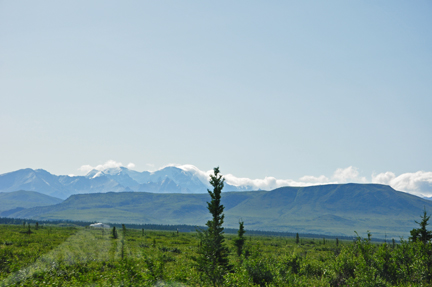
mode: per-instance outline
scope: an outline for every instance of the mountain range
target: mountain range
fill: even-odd
[[[139,172],[123,167],[118,167],[101,170],[93,169],[83,176],[54,175],[42,169],[23,169],[0,175],[0,216],[21,218],[96,221],[123,223],[139,223],[203,225],[210,218],[206,207],[209,196],[205,190],[210,187],[206,177],[192,170],[185,170],[173,166],[169,166],[154,172]],[[423,210],[432,211],[432,201],[395,190],[389,186],[376,184],[332,184],[304,187],[284,187],[268,191],[256,190],[249,186],[234,186],[226,184],[224,188],[223,199],[226,217],[226,227],[237,228],[239,218],[244,220],[248,229],[339,235],[353,235],[354,230],[362,232],[369,230],[381,237],[390,236],[408,236]]]
[[[225,218],[225,227],[236,228],[240,219],[244,221],[247,229],[353,236],[355,230],[364,235],[367,230],[371,231],[373,236],[381,238],[389,237],[409,236],[409,231],[417,226],[416,221],[425,209],[429,214],[432,210],[432,202],[406,193],[397,191],[387,185],[371,184],[331,184],[327,185],[304,187],[284,187],[268,191],[224,192],[222,196]],[[73,195],[62,202],[54,205],[14,210],[0,213],[0,216],[46,220],[60,219],[69,220],[96,221],[119,223],[160,224],[175,224],[204,225],[210,217],[206,202],[210,200],[209,194],[154,193],[144,192],[110,192],[106,193],[79,194]]]
[[[114,192],[134,191],[138,191],[162,193],[206,193],[209,184],[192,171],[186,171],[173,166],[169,166],[154,172],[145,171],[139,172],[123,167],[110,168],[103,170],[91,170],[84,176],[54,175],[43,169],[23,169],[3,174],[0,175],[0,192],[10,192],[19,190],[36,191],[43,194],[63,199],[65,199],[74,194]],[[233,186],[225,183],[225,191],[241,191],[250,190],[251,188],[247,186]]]
[[[28,208],[41,206],[45,206],[57,204],[62,202],[63,200],[36,192],[30,191],[19,190],[14,192],[8,192],[0,193],[0,213],[2,216],[6,216],[11,213]]]

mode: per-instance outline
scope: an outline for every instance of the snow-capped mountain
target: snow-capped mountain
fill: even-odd
[[[209,185],[205,178],[192,170],[186,170],[172,166],[168,166],[159,170],[152,172],[146,171],[140,172],[129,169],[125,167],[117,167],[100,170],[93,169],[84,176],[80,176],[54,175],[42,169],[38,169],[34,170],[29,168],[3,174],[0,175],[0,192],[10,192],[20,190],[36,191],[41,193],[60,198],[65,199],[73,194],[93,193],[102,192],[141,191],[163,193],[205,193]],[[226,183],[224,191],[236,191],[247,190],[249,187],[235,187]]]

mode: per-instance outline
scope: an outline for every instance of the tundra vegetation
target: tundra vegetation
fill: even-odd
[[[31,226],[32,233],[28,233],[28,226],[16,225],[0,225],[0,286],[153,286],[157,284],[169,286],[204,286],[212,284],[202,277],[193,259],[199,256],[200,239],[197,233],[146,230],[144,236],[141,229],[128,229],[125,237],[123,232],[118,233],[118,239],[113,238],[112,232],[78,227],[39,226],[38,230]],[[354,241],[336,240],[326,239],[325,245],[322,238],[302,238],[297,245],[295,237],[247,236],[242,249],[242,255],[238,256],[237,235],[227,234],[225,238],[225,245],[229,251],[228,259],[231,266],[230,271],[224,274],[220,285],[227,286],[430,286],[432,270],[432,244],[417,241],[403,240],[399,243],[381,244],[374,243],[368,238],[358,238]]]
[[[208,208],[214,219],[207,221],[207,229],[196,232],[163,231],[125,228],[122,224],[122,231],[86,228],[77,226],[68,227],[22,224],[0,225],[0,286],[432,286],[432,251],[431,234],[427,229],[429,217],[425,211],[418,228],[412,230],[410,239],[377,244],[372,242],[370,232],[365,239],[358,236],[353,241],[321,238],[303,238],[298,234],[292,237],[260,236],[245,236],[247,223],[240,221],[238,235],[224,234],[223,223],[223,206],[220,201],[223,179],[216,168],[212,178],[213,191],[208,190],[211,197]]]

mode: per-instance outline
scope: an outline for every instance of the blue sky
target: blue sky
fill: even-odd
[[[298,180],[305,176],[326,176],[330,181],[336,170],[352,167],[370,182],[372,174],[391,172],[397,176],[422,171],[428,174],[432,171],[432,32],[432,3],[428,1],[272,1],[217,1],[0,1],[0,174],[26,167],[46,169],[55,174],[76,174],[82,165],[98,165],[110,160],[126,163],[133,162],[137,170],[157,169],[168,164],[192,164],[205,171],[219,164],[223,172],[246,178],[271,177]],[[432,190],[432,176],[424,178],[426,189]]]

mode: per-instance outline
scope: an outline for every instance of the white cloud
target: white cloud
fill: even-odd
[[[353,182],[361,182],[366,183],[367,179],[364,177],[359,177],[359,174],[358,169],[352,166],[350,166],[346,168],[338,168],[334,173],[332,177],[335,180],[340,183]]]
[[[124,166],[121,162],[117,162],[113,160],[109,160],[103,164],[95,166],[87,165],[82,165],[78,170],[82,172],[87,173],[92,170],[96,170],[101,171],[108,169],[115,168],[124,167]],[[128,169],[132,169],[135,168],[135,164],[131,163],[130,163],[126,166]]]
[[[432,172],[418,171],[414,173],[405,173],[398,176],[391,172],[380,173],[376,175],[372,175],[372,182],[377,183],[389,185],[395,189],[401,191],[403,191],[417,195],[426,196],[432,196]]]
[[[240,178],[230,174],[223,174],[226,183],[238,187],[242,186],[242,187],[246,186],[252,189],[256,189],[269,190],[285,186],[307,186],[321,184],[328,182],[327,178],[322,176],[318,178],[326,180],[325,182],[317,181],[313,183],[307,182],[297,181],[290,179],[277,179],[274,177],[266,177],[263,179]],[[170,164],[166,166],[174,166],[179,168],[183,170],[191,172],[200,178],[203,183],[208,184],[210,176],[213,172],[213,170],[203,171],[192,165],[188,164],[184,165],[176,164]]]
[[[317,177],[308,175],[301,177],[299,180],[303,182],[318,183],[325,183],[329,182],[329,180],[326,176],[322,175]]]
[[[384,172],[386,173],[381,173],[377,175],[372,174],[372,183],[377,183],[381,184],[390,185],[390,182],[396,177],[394,173],[392,172]]]
[[[352,182],[367,183],[376,183],[388,185],[396,190],[411,193],[417,195],[432,196],[432,172],[425,172],[421,171],[414,173],[407,173],[397,176],[391,172],[386,172],[372,175],[370,181],[365,177],[361,176],[357,168],[352,166],[345,168],[339,168],[334,172],[331,180],[327,177],[323,175],[317,176],[308,175],[301,177],[298,181],[290,179],[277,179],[274,177],[266,177],[262,179],[239,178],[231,174],[223,174],[227,183],[234,186],[247,186],[253,189],[258,189],[269,190],[280,187],[287,186],[309,186],[325,184],[332,184]],[[168,166],[175,166],[186,171],[191,171],[200,178],[203,183],[208,183],[209,176],[214,170],[202,171],[192,165],[171,164]]]
[[[186,171],[190,172],[196,176],[204,183],[207,185],[209,185],[208,181],[209,183],[210,174],[214,173],[213,172],[213,170],[205,171],[203,171],[199,169],[195,166],[190,164],[180,165],[182,164],[168,164],[168,165],[161,168],[162,169],[168,166],[174,166],[183,170]]]
[[[304,184],[290,180],[279,180],[273,177],[266,177],[262,179],[239,178],[231,174],[224,174],[222,173],[225,179],[225,182],[231,185],[236,186],[247,186],[253,189],[261,189],[268,190],[288,185],[293,186],[299,186]],[[213,174],[213,170],[203,171],[197,168],[196,166],[188,164],[184,165],[176,164],[170,164],[166,166],[174,166],[181,169],[192,173],[198,177],[203,183],[208,184],[210,178],[210,174]]]
[[[274,177],[266,177],[263,179],[238,178],[231,174],[224,175],[226,182],[232,185],[237,186],[248,186],[254,189],[258,189],[269,190],[280,187],[287,186],[303,186],[314,185],[314,184],[296,181],[289,179],[277,179]]]
[[[77,169],[82,172],[87,173],[95,168],[89,165],[83,165],[79,168]]]
[[[274,177],[266,177],[262,179],[239,178],[231,174],[223,174],[226,182],[231,185],[241,187],[246,187],[249,189],[256,189],[269,190],[280,187],[287,186],[309,186],[336,183],[358,182],[363,183],[375,183],[388,185],[396,190],[410,193],[422,196],[432,196],[432,172],[419,171],[412,173],[405,173],[397,176],[392,172],[385,172],[377,174],[372,174],[370,181],[366,177],[362,177],[356,167],[350,166],[346,168],[338,168],[332,175],[331,179],[324,175],[317,176],[307,175],[301,177],[298,181],[290,179],[277,179]],[[191,173],[198,177],[203,183],[209,186],[209,181],[210,175],[214,170],[202,171],[195,166],[190,164],[169,164],[160,168],[159,170],[169,166],[174,166],[183,170]],[[101,171],[111,168],[116,168],[124,166],[121,162],[110,160],[103,164],[95,166],[87,165],[81,166],[78,170],[87,173],[93,169]],[[135,164],[129,163],[126,167],[130,169],[135,168]],[[154,164],[146,164],[150,167],[154,170]]]

